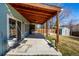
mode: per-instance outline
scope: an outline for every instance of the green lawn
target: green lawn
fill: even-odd
[[[59,47],[60,52],[61,50],[62,55],[67,56],[79,56],[79,38],[73,37],[60,36],[60,40],[59,44],[60,42]],[[50,36],[46,38],[50,41],[52,41],[52,38],[54,41],[55,37],[56,36]]]

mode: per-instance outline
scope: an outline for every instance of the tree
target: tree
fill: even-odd
[[[68,25],[70,30],[70,35],[72,35],[73,27],[74,23],[78,21],[77,19],[71,19]]]
[[[63,8],[64,9],[60,12],[59,16],[61,21],[64,19],[69,17],[72,12],[72,10],[71,9]]]

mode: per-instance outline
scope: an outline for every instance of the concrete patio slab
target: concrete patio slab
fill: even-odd
[[[30,38],[26,38],[23,40],[28,40],[24,43],[20,43],[20,46],[16,47],[18,48],[13,49],[6,54],[8,56],[27,56],[30,55],[28,56],[33,55],[47,55],[51,56],[49,55],[56,56],[61,55],[61,53],[59,53],[52,47],[50,47],[44,39],[40,39]]]
[[[12,49],[5,55],[8,56],[46,56],[44,55],[52,56],[50,55],[55,56],[61,56],[62,54],[61,53],[56,51],[54,48],[49,46],[47,41],[46,40],[43,36],[44,35],[42,35],[38,33],[34,34],[33,34],[29,36],[26,38],[24,38],[24,39],[17,48],[13,49]]]

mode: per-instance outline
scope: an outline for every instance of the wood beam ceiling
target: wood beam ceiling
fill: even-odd
[[[55,9],[51,10],[51,8],[47,9],[42,7],[42,8],[32,5],[20,3],[19,5],[18,3],[16,4],[12,3],[14,4],[10,4],[11,6],[15,8],[18,12],[24,16],[29,22],[34,23],[43,24],[45,21],[49,20],[49,19],[57,14],[57,11]],[[45,7],[46,7],[46,6],[45,5]],[[55,7],[54,6],[54,8],[55,8]],[[57,8],[56,7],[56,9],[57,9]]]
[[[47,7],[47,5],[43,7],[41,9],[40,5],[41,6],[41,4],[37,3],[39,4],[34,3],[36,4],[32,3],[31,4],[29,3],[18,3],[14,4],[13,2],[13,4],[11,3],[12,6],[18,8],[26,9],[38,11],[40,12],[41,11],[42,12],[51,14],[52,13],[55,11],[60,11],[60,8],[55,6],[51,7],[50,6],[50,10],[49,8],[44,8]],[[37,6],[38,4],[39,6]],[[43,3],[42,5],[43,6]]]

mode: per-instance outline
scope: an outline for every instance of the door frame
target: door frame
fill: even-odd
[[[9,37],[10,32],[8,31],[10,31],[9,26],[10,28],[9,24],[9,20],[10,18],[16,21],[16,31],[17,29],[17,21],[21,22],[22,25],[22,21],[16,18],[9,14],[7,14],[7,39],[9,39],[10,35]],[[21,35],[22,35],[22,34],[21,33]]]

